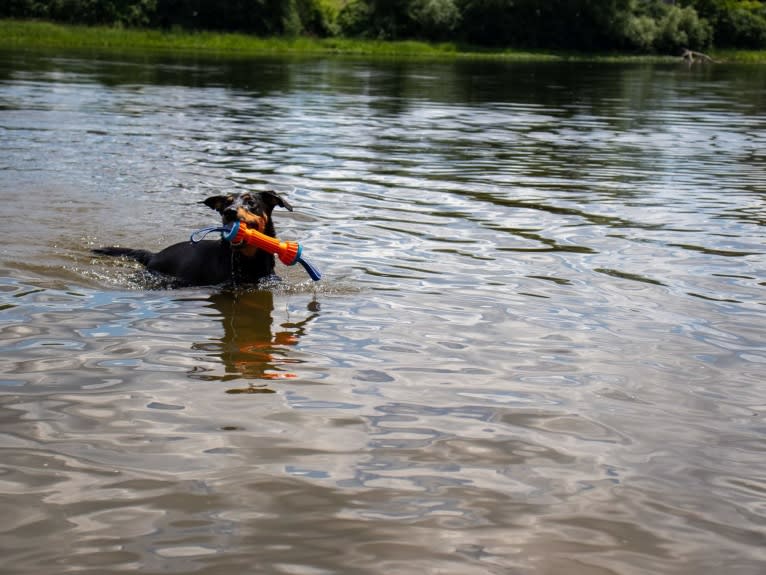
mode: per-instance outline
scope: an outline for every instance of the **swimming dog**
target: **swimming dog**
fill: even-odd
[[[230,283],[255,283],[274,275],[275,264],[274,255],[255,247],[244,244],[239,246],[223,240],[205,240],[194,244],[190,241],[177,243],[155,253],[147,250],[116,247],[101,247],[91,251],[100,255],[128,257],[142,263],[149,271],[171,278],[178,286],[197,286]],[[239,221],[244,223],[250,228],[272,237],[277,237],[271,215],[276,206],[292,211],[292,206],[273,190],[253,193],[232,194],[210,197],[201,202],[221,215],[223,226]]]

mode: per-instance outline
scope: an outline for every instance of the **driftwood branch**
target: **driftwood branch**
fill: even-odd
[[[683,61],[692,64],[698,62],[704,62],[717,63],[714,59],[707,55],[706,54],[688,49],[685,49],[681,57]]]

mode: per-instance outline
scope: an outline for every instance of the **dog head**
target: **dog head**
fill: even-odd
[[[271,215],[274,207],[279,206],[291,211],[293,210],[292,206],[277,193],[270,191],[248,192],[240,194],[230,194],[223,196],[213,196],[203,200],[204,204],[220,213],[224,225],[237,221],[245,222],[249,228],[253,228],[264,234],[274,237],[275,233]]]

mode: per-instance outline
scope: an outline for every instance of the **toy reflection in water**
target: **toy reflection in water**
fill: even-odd
[[[291,356],[290,349],[297,344],[310,322],[318,316],[318,303],[314,301],[307,307],[311,314],[299,321],[282,324],[276,334],[272,330],[274,304],[272,291],[266,290],[237,292],[227,291],[214,294],[209,297],[210,307],[218,313],[222,323],[223,335],[220,340],[195,343],[193,349],[207,352],[218,357],[224,366],[224,375],[216,375],[198,370],[193,377],[210,381],[230,381],[243,379],[264,381],[289,380],[298,376],[289,369],[291,365],[302,363],[300,359]],[[226,393],[275,393],[267,384],[253,382],[246,386],[228,389]]]

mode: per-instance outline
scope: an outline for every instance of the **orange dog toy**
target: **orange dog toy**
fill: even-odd
[[[233,222],[230,228],[223,228],[222,232],[223,238],[234,245],[242,243],[253,246],[278,256],[281,262],[289,266],[300,263],[315,282],[322,278],[320,272],[306,260],[302,258],[302,247],[298,242],[290,241],[283,241],[266,235],[254,229],[248,228],[245,222]]]

